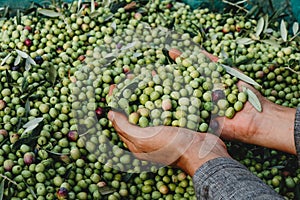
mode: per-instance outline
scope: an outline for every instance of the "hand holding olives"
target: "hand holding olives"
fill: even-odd
[[[184,128],[165,126],[148,127],[144,128],[131,124],[128,120],[126,116],[118,112],[110,111],[107,116],[111,120],[114,127],[123,141],[125,142],[128,147],[139,159],[152,161],[168,165],[173,165],[181,168],[190,175],[193,175],[198,168],[206,162],[215,158],[222,157],[230,157],[227,152],[225,144],[215,135],[207,133],[200,133]]]

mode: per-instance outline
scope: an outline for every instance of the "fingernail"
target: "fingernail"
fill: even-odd
[[[108,114],[108,119],[111,121],[113,121],[114,117],[114,112],[113,111],[109,111]]]

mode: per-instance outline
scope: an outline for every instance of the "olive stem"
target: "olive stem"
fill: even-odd
[[[18,187],[19,189],[20,187],[16,182],[4,175],[0,174],[1,177],[7,180]]]
[[[294,73],[298,74],[299,76],[300,73],[296,71],[289,67],[285,67],[285,69],[287,69]]]
[[[222,0],[222,2],[226,3],[232,6],[234,6],[246,12],[247,14],[249,11],[245,9],[245,8],[238,5],[238,4],[246,2],[248,0],[245,0],[235,3],[230,2],[226,0]]]

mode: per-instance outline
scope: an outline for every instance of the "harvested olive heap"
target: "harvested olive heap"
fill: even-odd
[[[262,109],[256,99],[247,89],[239,91],[235,83],[241,79],[252,84],[266,97],[271,101],[284,106],[293,107],[299,106],[300,89],[299,62],[299,23],[290,24],[270,17],[245,15],[244,11],[223,14],[204,9],[191,10],[188,6],[170,1],[132,1],[124,2],[115,2],[110,5],[99,1],[91,3],[73,2],[73,4],[53,5],[46,9],[39,8],[33,13],[1,20],[0,45],[0,178],[0,199],[174,199],[196,199],[191,177],[179,169],[161,166],[136,159],[126,148],[106,116],[108,110],[114,108],[124,112],[128,115],[130,122],[142,126],[167,125],[184,127],[203,132],[212,130],[210,126],[211,117],[216,116],[234,117],[235,113],[240,111],[246,101],[251,102],[258,111]],[[250,145],[231,142],[226,142],[231,155],[287,199],[299,199],[299,184],[300,172],[297,166],[296,157],[282,152]],[[203,49],[218,57],[209,56]]]

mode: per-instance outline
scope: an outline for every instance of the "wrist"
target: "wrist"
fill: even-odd
[[[217,137],[210,134],[203,134],[206,136],[206,135],[210,138],[200,137],[198,137],[193,143],[190,147],[180,158],[176,164],[176,166],[180,168],[185,171],[185,172],[191,176],[193,176],[197,170],[198,169],[204,164],[207,162],[216,158],[223,157],[230,157],[226,149],[226,146],[222,140],[221,140]]]

